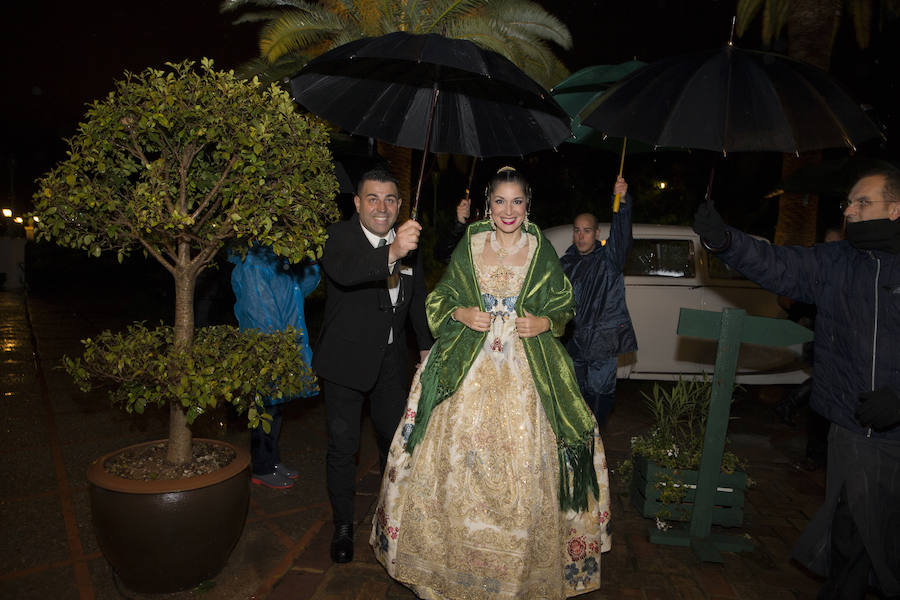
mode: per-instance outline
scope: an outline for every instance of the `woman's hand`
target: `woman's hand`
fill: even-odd
[[[550,322],[548,318],[535,316],[524,309],[525,316],[517,317],[515,323],[518,334],[520,338],[527,338],[534,337],[542,333],[550,330]]]
[[[474,307],[458,308],[452,314],[452,318],[457,321],[462,323],[471,329],[481,332],[485,332],[489,330],[491,325],[491,314],[481,311],[478,307]]]

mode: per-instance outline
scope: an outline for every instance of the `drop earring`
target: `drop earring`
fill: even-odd
[[[523,221],[523,227],[526,232],[530,224],[529,218],[529,214],[527,211]]]

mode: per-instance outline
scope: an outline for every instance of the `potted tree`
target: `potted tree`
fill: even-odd
[[[192,60],[124,76],[106,98],[92,103],[69,146],[68,156],[40,180],[34,199],[38,238],[85,251],[92,256],[114,250],[120,261],[137,248],[158,261],[175,279],[174,325],[149,328],[140,322],[119,333],[108,332],[84,341],[84,356],[66,359],[67,369],[83,388],[104,380],[116,384],[111,397],[128,411],[142,413],[147,406],[169,407],[169,439],[99,458],[88,468],[94,524],[101,549],[125,585],[136,591],[158,592],[185,589],[220,571],[242,531],[249,499],[248,452],[232,445],[192,438],[190,424],[207,409],[227,402],[248,416],[249,425],[268,427],[260,395],[296,394],[314,385],[314,377],[297,350],[297,332],[268,335],[223,326],[194,329],[194,291],[197,278],[227,241],[240,253],[258,242],[294,262],[320,255],[327,224],[337,218],[336,185],[324,125],[297,113],[290,97],[276,86],[267,87],[213,68],[212,60],[203,59],[198,66]],[[155,451],[165,454],[162,462],[185,473],[200,453],[212,472],[173,479],[154,471],[148,481],[127,478],[128,455],[148,456]]]
[[[707,379],[685,379],[680,378],[672,384],[655,382],[650,393],[641,392],[655,422],[647,434],[631,438],[632,458],[623,463],[623,471],[631,477],[630,492],[632,503],[643,516],[657,519],[658,526],[665,528],[664,520],[688,521],[691,517],[693,500],[702,453],[712,383]],[[748,482],[739,458],[725,446],[713,508],[712,523],[724,526],[739,526],[743,519],[744,491]]]

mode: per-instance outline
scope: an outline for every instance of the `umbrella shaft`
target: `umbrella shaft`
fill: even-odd
[[[473,157],[472,165],[471,166],[467,184],[465,196],[465,199],[468,200],[470,195],[470,191],[472,184],[473,179],[476,166],[477,165],[478,157]]]
[[[431,137],[433,128],[433,122],[434,114],[439,93],[436,82],[433,87],[431,102],[427,124],[425,144],[423,150],[419,174],[414,201],[411,210],[410,219],[417,220],[417,211],[424,172],[426,158],[429,150]]]

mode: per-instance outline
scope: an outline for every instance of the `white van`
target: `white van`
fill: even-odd
[[[776,295],[745,279],[703,248],[696,233],[690,227],[646,224],[633,224],[634,243],[625,268],[626,300],[637,337],[638,351],[619,357],[617,377],[621,378],[667,380],[713,372],[716,354],[716,342],[676,335],[680,307],[717,311],[727,307],[743,308],[749,315],[784,318],[787,314],[778,306]],[[745,344],[741,346],[736,381],[743,384],[795,384],[809,378],[809,368],[801,358],[802,346],[778,347]],[[561,257],[572,243],[572,227],[563,225],[546,229],[544,233]],[[608,235],[609,223],[600,223],[601,239]]]

